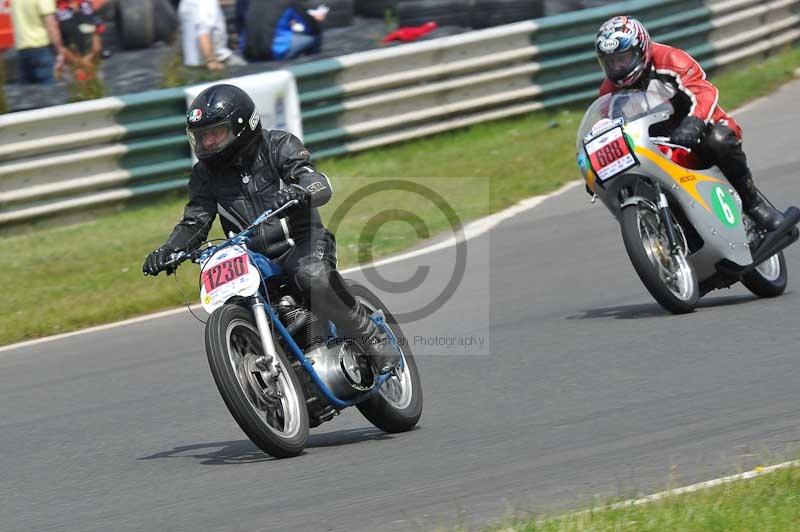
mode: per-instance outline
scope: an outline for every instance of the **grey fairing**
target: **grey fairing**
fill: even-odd
[[[696,202],[693,197],[668,174],[648,158],[637,154],[639,164],[626,173],[608,180],[600,186],[595,187],[596,195],[618,219],[621,214],[622,207],[639,200],[654,203],[658,201],[655,187],[642,181],[658,182],[673,208],[677,203],[704,242],[703,247],[688,257],[700,280],[705,280],[716,272],[715,266],[721,259],[727,259],[738,265],[745,266],[752,263],[752,257],[747,244],[747,235],[742,222],[741,199],[718,168],[714,167],[700,171],[687,170],[687,173],[700,174],[720,180],[735,199],[739,223],[733,227],[726,226],[715,214]],[[649,132],[651,126],[668,118],[669,114],[657,113],[623,125],[625,132],[636,140],[637,147],[647,149],[663,157],[657,146],[651,141]],[[720,183],[700,182],[696,185],[698,193],[711,208],[712,191]]]

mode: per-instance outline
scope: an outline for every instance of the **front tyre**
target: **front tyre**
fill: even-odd
[[[388,433],[397,433],[411,430],[417,423],[421,415],[423,406],[423,397],[420,376],[409,345],[400,327],[391,313],[375,294],[364,286],[351,280],[347,280],[348,286],[358,301],[370,313],[382,309],[387,323],[397,339],[403,359],[403,369],[384,383],[378,393],[356,405],[361,414],[376,427]]]
[[[759,265],[751,272],[742,277],[742,282],[745,287],[755,295],[764,298],[768,298],[780,296],[786,289],[788,282],[788,274],[784,255],[782,250]]]
[[[250,311],[237,305],[227,304],[212,312],[206,326],[206,349],[210,369],[221,396],[233,417],[244,432],[261,450],[277,458],[291,457],[300,454],[306,446],[309,430],[309,422],[303,390],[299,381],[280,345],[276,344],[277,360],[264,366],[263,350],[258,330]]]
[[[623,207],[620,221],[623,241],[628,255],[639,277],[646,288],[656,301],[667,310],[675,314],[691,313],[695,308],[699,297],[699,285],[694,271],[684,255],[671,253],[665,230],[658,215],[649,205],[636,204]]]

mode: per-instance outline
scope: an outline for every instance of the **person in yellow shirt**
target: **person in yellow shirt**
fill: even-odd
[[[21,80],[26,83],[47,84],[53,84],[56,71],[62,68],[64,61],[64,49],[58,24],[55,15],[56,8],[55,0],[12,0],[11,5],[12,16]]]

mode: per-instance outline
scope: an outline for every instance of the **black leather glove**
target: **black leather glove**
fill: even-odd
[[[168,274],[174,272],[174,268],[169,268],[165,265],[169,260],[170,255],[178,251],[179,249],[162,246],[149,254],[145,260],[142,268],[143,274],[148,275],[157,276],[162,271],[166,270]]]
[[[294,184],[277,192],[273,198],[269,206],[269,210],[276,210],[292,200],[297,200],[298,203],[292,210],[305,208],[308,204],[309,193],[302,187],[296,184]]]
[[[678,127],[672,133],[671,138],[673,143],[682,146],[689,148],[694,148],[701,143],[705,135],[706,125],[704,121],[691,115],[684,118]]]

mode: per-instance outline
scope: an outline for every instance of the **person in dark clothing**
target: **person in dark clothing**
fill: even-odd
[[[292,59],[301,55],[319,53],[322,43],[322,30],[320,24],[326,17],[327,9],[306,10],[298,3],[292,3],[283,13],[277,24],[272,42],[272,59]]]
[[[719,106],[719,91],[706,77],[705,73],[698,62],[683,50],[652,41],[645,27],[635,18],[621,16],[605,21],[596,35],[595,50],[606,76],[600,89],[601,96],[624,89],[647,89],[651,82],[660,82],[670,87],[675,96],[671,100],[676,111],[676,123],[669,133],[673,143],[689,148],[698,153],[704,166],[717,165],[740,195],[744,210],[759,228],[775,230],[783,220],[782,214],[764,200],[756,188],[742,146],[742,130],[735,120]]]
[[[75,70],[76,77],[81,81],[94,76],[97,62],[102,52],[102,44],[100,35],[104,27],[102,20],[95,13],[91,3],[87,0],[57,0],[56,16],[62,36],[62,40],[65,48],[65,62]]]
[[[244,56],[245,52],[247,37],[247,16],[250,0],[236,0],[234,18],[234,27],[237,35],[238,43],[238,52]]]
[[[292,241],[295,246],[276,259],[297,289],[305,295],[312,311],[336,324],[339,336],[354,340],[371,359],[379,373],[387,373],[399,364],[400,354],[352,294],[337,269],[335,237],[323,225],[317,209],[329,201],[333,192],[328,178],[311,164],[309,152],[300,140],[288,132],[262,129],[260,116],[251,98],[242,90],[232,85],[217,84],[203,91],[194,101],[187,116],[187,131],[198,161],[193,167],[189,182],[189,199],[182,218],[164,244],[149,255],[144,262],[143,273],[153,276],[167,269],[170,255],[180,250],[191,251],[205,241],[215,217],[219,213],[224,232],[240,232],[266,210],[274,210],[293,200],[299,202],[286,217],[261,224],[249,245],[255,251],[266,253],[270,245],[280,241]]]
[[[237,26],[242,25],[245,36],[243,48],[245,57],[250,60],[278,60],[291,59],[301,55],[318,53],[321,47],[323,33],[321,24],[325,20],[328,10],[323,6],[307,10],[304,3],[290,0],[240,0],[241,4],[237,4]]]

